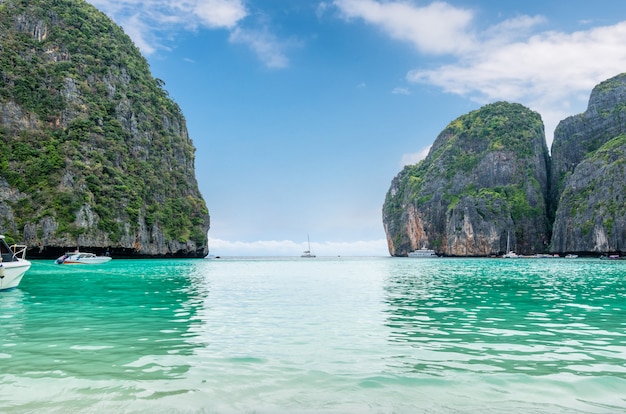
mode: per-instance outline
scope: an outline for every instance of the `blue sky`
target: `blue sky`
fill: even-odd
[[[543,115],[548,146],[559,120],[585,110],[591,89],[599,82],[626,71],[626,1],[487,0],[434,2],[430,1],[333,0],[88,0],[119,24],[146,56],[154,76],[163,80],[168,93],[182,108],[196,151],[196,178],[211,215],[210,250],[215,255],[300,255],[310,234],[312,250],[319,255],[388,255],[380,210],[391,181],[404,164],[417,162],[448,122],[487,103],[502,100],[523,104]]]

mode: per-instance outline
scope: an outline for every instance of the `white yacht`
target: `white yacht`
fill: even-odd
[[[413,251],[408,253],[408,257],[415,258],[435,258],[439,257],[432,249],[428,249],[424,247],[421,248],[421,249]]]

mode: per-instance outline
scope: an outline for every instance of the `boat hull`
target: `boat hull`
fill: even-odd
[[[108,256],[97,256],[93,253],[77,252],[71,253],[67,253],[55,260],[55,264],[103,264],[109,262],[112,258]]]
[[[409,252],[407,256],[411,258],[438,258],[438,256],[434,251],[434,250],[423,248],[421,248],[421,249],[410,252]]]
[[[111,257],[97,257],[95,258],[86,258],[76,259],[74,260],[70,258],[66,259],[61,263],[58,264],[103,264],[109,262],[111,259]]]
[[[25,273],[31,268],[31,264],[28,260],[21,259],[17,261],[3,263],[0,269],[0,291],[5,290],[11,289],[17,287],[21,281]]]

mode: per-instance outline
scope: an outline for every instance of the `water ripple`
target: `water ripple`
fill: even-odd
[[[451,413],[603,413],[626,412],[626,307],[622,301],[626,292],[626,264],[594,260],[507,260],[458,259],[424,260],[376,258],[338,258],[309,261],[284,258],[183,261],[176,260],[114,261],[101,268],[68,268],[35,262],[18,290],[4,292],[0,298],[0,361],[0,406],[8,413],[122,412],[127,413]]]

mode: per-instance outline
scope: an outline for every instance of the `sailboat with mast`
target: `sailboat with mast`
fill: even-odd
[[[514,252],[515,251],[510,250],[510,232],[507,232],[507,243],[506,252],[503,256],[503,258],[518,258],[521,257]]]
[[[308,250],[305,250],[301,256],[303,258],[313,258],[317,257],[315,255],[311,253],[310,243],[310,239],[308,234],[307,236],[308,244]]]

